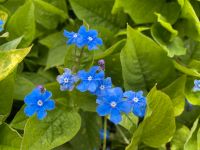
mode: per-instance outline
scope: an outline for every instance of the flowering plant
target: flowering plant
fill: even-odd
[[[196,0],[173,0],[169,1],[147,0],[58,0],[20,0],[16,2],[9,0],[0,0],[0,114],[0,149],[5,150],[60,150],[64,149],[73,150],[156,150],[199,150],[200,144],[200,67],[200,28],[199,15],[200,2]]]

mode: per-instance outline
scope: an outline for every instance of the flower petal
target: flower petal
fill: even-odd
[[[103,79],[105,74],[104,75],[104,71],[101,71],[95,75],[95,79],[100,80],[102,80]]]
[[[123,93],[123,96],[127,98],[132,99],[134,96],[134,92],[132,91],[127,91]]]
[[[38,88],[34,88],[36,89],[32,90],[32,92],[27,95],[24,99],[24,101],[27,105],[31,105],[36,103],[38,99],[38,98],[40,95],[40,89]]]
[[[86,27],[82,25],[79,29],[78,32],[78,34],[83,35],[84,35],[88,32],[87,31]]]
[[[111,108],[109,104],[104,103],[99,105],[98,105],[96,109],[97,112],[99,116],[105,116],[110,114],[111,110]]]
[[[49,100],[44,103],[44,108],[47,110],[53,110],[55,107],[55,101],[53,100]]]
[[[30,116],[29,117],[31,116],[37,111],[38,107],[36,106],[26,106],[24,109],[24,114],[25,112],[26,116]]]
[[[134,104],[133,107],[133,112],[136,116],[140,117],[144,117],[145,113],[146,113],[146,104],[141,104],[143,105],[139,104],[141,105],[137,104]]]
[[[45,118],[47,114],[46,110],[42,109],[41,109],[37,112],[37,116],[39,120],[41,120]]]
[[[91,69],[89,70],[89,74],[92,75],[94,75],[97,71],[98,69],[99,71],[99,66],[95,66],[91,67]]]
[[[93,37],[97,37],[98,36],[98,32],[97,31],[92,29],[93,30],[89,30],[88,32],[89,36]]]
[[[95,41],[97,44],[98,45],[103,45],[103,42],[101,38],[96,38]]]
[[[86,78],[87,78],[87,72],[84,70],[80,70],[77,74],[80,79],[82,80]]]
[[[112,85],[112,81],[110,77],[107,77],[104,81],[104,85],[106,85],[106,87],[110,87],[111,89]]]
[[[119,111],[120,110],[114,109],[112,109],[111,112],[110,119],[114,124],[118,124],[122,119],[121,115]]]
[[[93,81],[89,83],[88,87],[88,91],[93,92],[95,92],[98,86],[98,82],[94,81]]]
[[[76,87],[79,91],[84,92],[88,90],[88,82],[84,81],[83,81]]]
[[[52,93],[51,92],[46,90],[44,93],[41,93],[41,98],[40,96],[41,100],[43,100],[44,101],[49,99],[52,95]]]
[[[121,101],[123,102],[119,102],[117,105],[117,107],[119,110],[128,114],[130,112],[131,112],[132,105],[130,105],[132,104],[127,101]]]

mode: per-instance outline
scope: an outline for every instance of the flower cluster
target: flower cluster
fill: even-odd
[[[4,21],[0,19],[0,32],[3,31],[3,27]]]
[[[81,70],[76,73],[72,72],[69,68],[65,68],[63,74],[57,76],[57,81],[60,85],[60,91],[67,91],[65,90],[71,91],[75,88],[81,92],[85,92],[87,91],[92,94],[97,96],[96,100],[97,106],[96,110],[99,116],[109,116],[112,123],[118,124],[122,119],[121,113],[129,114],[127,113],[133,112],[136,116],[140,117],[144,117],[146,110],[146,99],[143,95],[143,91],[136,92],[132,91],[128,91],[124,92],[120,87],[113,87],[111,77],[105,77],[105,60],[98,60],[98,66],[91,67],[88,71],[84,70]],[[39,119],[43,119],[47,114],[46,110],[51,110],[55,108],[55,104],[54,101],[50,99],[52,95],[51,93],[40,86],[35,89],[29,94],[25,98],[26,107],[24,111],[27,116],[31,116],[36,112]],[[102,39],[98,38],[98,34],[96,30],[88,30],[83,26],[81,26],[78,32],[79,33],[64,31],[64,35],[68,38],[67,44],[73,44],[77,45],[77,47],[81,48],[88,45],[88,50],[97,49],[97,45],[102,45]]]
[[[85,26],[81,26],[76,34],[75,32],[70,32],[66,30],[64,30],[64,35],[67,39],[68,38],[67,44],[69,45],[74,44],[79,48],[83,48],[84,46],[88,46],[89,51],[90,50],[94,50],[98,49],[97,45],[101,46],[103,43],[102,39],[98,37],[98,32],[95,30],[87,30]]]
[[[47,113],[47,110],[53,110],[55,108],[55,104],[54,100],[51,99],[52,93],[48,91],[42,86],[39,86],[36,88],[30,93],[25,97],[24,101],[26,105],[25,109],[24,110],[25,114],[30,117],[36,113],[39,120],[41,120],[46,117]]]
[[[146,99],[143,95],[142,91],[137,92],[129,91],[123,93],[122,89],[119,87],[112,88],[112,82],[110,77],[106,78],[105,77],[104,72],[100,66],[93,66],[89,71],[81,70],[76,74],[78,75],[72,75],[70,70],[69,69],[65,69],[66,71],[61,75],[59,75],[57,79],[60,85],[62,91],[63,90],[72,90],[75,85],[74,85],[77,81],[79,78],[80,82],[76,87],[76,89],[82,92],[86,92],[87,91],[97,96],[97,100],[96,101],[98,105],[97,108],[97,113],[101,116],[105,116],[110,115],[110,119],[113,123],[118,124],[122,119],[121,114],[122,112],[127,114],[131,112],[132,111],[136,116],[143,117],[145,113],[146,107]],[[65,82],[66,79],[69,82]]]

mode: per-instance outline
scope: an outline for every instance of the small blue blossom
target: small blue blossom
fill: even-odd
[[[122,112],[126,113],[127,115],[131,110],[131,104],[123,99],[123,92],[121,88],[117,87],[109,90],[108,89],[106,96],[102,97],[102,100],[100,104],[98,105],[96,110],[99,116],[105,116],[110,115],[110,121],[111,121],[116,124],[117,124],[122,120],[121,113]]]
[[[112,88],[112,82],[110,77],[107,78],[102,80],[100,80],[97,88],[95,92],[95,96],[96,95],[99,97],[101,97],[105,95],[107,90]]]
[[[0,32],[3,31],[3,27],[4,21],[0,19]]]
[[[135,115],[140,117],[144,117],[146,110],[146,99],[143,95],[143,92],[141,91],[136,92],[130,91],[128,91],[124,93],[124,97],[127,98],[127,102],[128,101],[132,104],[133,110],[132,110]]]
[[[104,129],[100,129],[99,132],[101,141],[102,140],[104,139]],[[109,139],[110,138],[110,134],[108,130],[106,130],[106,139]]]
[[[32,116],[36,113],[39,120],[41,120],[45,118],[47,114],[47,110],[53,110],[55,108],[55,104],[54,100],[50,99],[52,95],[53,94],[42,87],[42,89],[41,86],[34,89],[34,90],[25,97],[24,101],[26,105],[25,109],[24,110],[25,114],[30,117],[31,116]]]
[[[66,30],[64,30],[64,35],[67,39],[68,38],[67,44],[70,45],[75,44],[78,48],[82,48],[84,46],[83,42],[82,37],[79,33],[79,30],[78,33],[72,32],[70,32]],[[81,30],[81,29],[82,28],[78,29]]]
[[[194,84],[193,91],[195,92],[200,91],[200,80],[194,80]]]
[[[78,81],[78,77],[75,75],[73,75],[70,69],[66,68],[65,70],[64,68],[64,73],[62,75],[58,75],[57,78],[58,83],[60,84],[60,89],[61,91],[65,91],[67,90],[72,91],[75,85],[74,84]]]
[[[82,37],[82,42],[79,43],[83,45],[81,46],[87,45],[89,50],[94,50],[98,49],[98,46],[101,46],[103,43],[102,39],[98,37],[98,32],[95,30],[88,30],[83,26],[81,26],[79,30],[79,33]]]
[[[104,71],[99,71],[99,66],[93,66],[89,71],[89,72],[84,71],[86,70],[82,70],[77,73],[79,78],[81,81],[81,83],[76,87],[79,91],[84,92],[88,90],[89,91],[93,93],[95,92],[99,85],[99,82],[104,79]]]

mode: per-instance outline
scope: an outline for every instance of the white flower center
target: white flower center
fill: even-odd
[[[139,100],[136,96],[135,98],[134,96],[133,101],[137,103]]]
[[[112,101],[110,104],[112,108],[115,108],[117,104],[115,101]]]
[[[68,78],[64,78],[64,83],[68,83],[69,81],[69,79]]]
[[[37,103],[38,106],[42,106],[43,105],[43,101],[42,100],[38,100]]]
[[[75,38],[78,36],[76,32],[73,36]]]
[[[94,40],[93,39],[93,38],[89,36],[88,39],[90,41]]]
[[[100,87],[101,90],[104,90],[105,88],[104,84],[103,86],[102,84]]]
[[[91,81],[92,80],[92,76],[89,76],[88,79],[88,81]]]

